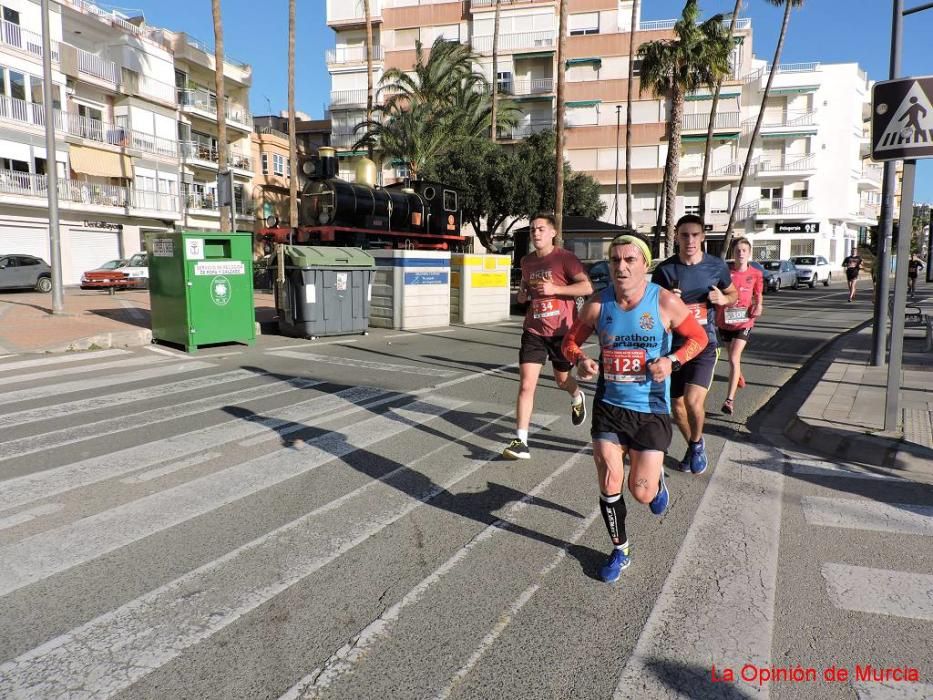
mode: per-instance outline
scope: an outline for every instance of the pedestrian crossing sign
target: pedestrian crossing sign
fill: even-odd
[[[933,157],[933,104],[930,99],[933,94],[933,75],[879,82],[874,85],[872,91],[872,160],[879,161],[926,158]]]

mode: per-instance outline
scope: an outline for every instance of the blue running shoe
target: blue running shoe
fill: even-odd
[[[659,484],[659,492],[649,504],[651,512],[659,516],[664,514],[669,504],[669,492],[666,486],[663,468],[662,469]]]
[[[617,581],[620,577],[621,571],[625,569],[630,565],[631,561],[630,557],[624,553],[624,549],[614,549],[606,563],[600,568],[599,573],[601,580],[607,583],[611,583]]]
[[[688,443],[688,447],[682,460],[679,462],[678,467],[681,472],[687,473],[691,473],[691,465],[692,449],[690,443]]]
[[[690,458],[689,465],[691,473],[698,475],[706,471],[708,464],[708,459],[705,450],[705,443],[702,439],[698,443],[690,444]]]

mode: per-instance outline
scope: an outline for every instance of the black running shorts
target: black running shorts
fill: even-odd
[[[669,414],[642,413],[596,400],[594,404],[591,428],[591,435],[594,440],[605,440],[638,451],[655,451],[666,452],[672,440],[671,418]]]
[[[719,348],[707,345],[699,355],[682,366],[680,370],[672,372],[670,386],[670,394],[672,398],[678,398],[684,396],[686,384],[691,384],[699,386],[709,390],[713,381],[715,365],[719,356]]]
[[[846,272],[846,277],[849,281],[858,279],[859,275],[859,270],[855,268],[847,268],[845,272]]]
[[[748,341],[752,330],[752,328],[747,328],[737,329],[733,330],[720,328],[718,331],[721,341],[727,343],[737,339],[739,340]]]
[[[519,356],[520,364],[530,363],[544,365],[550,359],[555,370],[563,372],[571,371],[573,364],[565,359],[561,351],[563,336],[555,336],[547,337],[538,335],[525,330],[522,335]]]

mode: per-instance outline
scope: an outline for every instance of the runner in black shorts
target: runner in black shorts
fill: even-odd
[[[550,359],[558,386],[571,396],[571,420],[574,425],[582,425],[586,416],[586,406],[583,393],[570,373],[572,366],[561,353],[561,341],[572,325],[576,308],[575,297],[591,295],[593,289],[587,274],[579,260],[570,251],[553,245],[556,232],[554,215],[540,214],[532,217],[529,228],[531,242],[534,250],[521,259],[522,280],[518,296],[518,303],[529,302],[524,324],[519,355],[520,382],[516,405],[516,436],[503,451],[503,456],[510,459],[529,459],[528,435],[537,383],[544,364]]]
[[[848,302],[854,301],[856,290],[856,286],[863,260],[857,253],[856,247],[853,245],[850,255],[843,260],[842,265],[845,270],[849,292]]]
[[[700,325],[706,329],[709,343],[701,353],[671,376],[671,394],[673,418],[688,444],[686,453],[680,464],[680,470],[697,474],[705,472],[708,462],[703,435],[706,396],[712,384],[715,365],[719,356],[714,314],[714,308],[734,304],[738,294],[725,261],[704,252],[702,246],[705,237],[703,221],[699,216],[689,214],[679,218],[676,228],[679,252],[664,261],[653,272],[652,281],[680,296]]]

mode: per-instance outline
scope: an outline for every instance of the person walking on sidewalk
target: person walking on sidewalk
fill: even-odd
[[[749,265],[752,250],[751,243],[745,238],[737,238],[733,244],[733,253],[734,261],[730,269],[732,281],[738,292],[738,299],[733,305],[716,307],[716,321],[720,339],[726,347],[729,355],[730,370],[727,397],[721,409],[726,415],[732,415],[734,410],[734,401],[737,389],[745,385],[741,367],[741,358],[756,320],[763,312],[763,275],[760,270]]]
[[[679,297],[648,281],[647,270],[651,261],[650,248],[639,236],[622,235],[612,241],[609,250],[612,284],[588,300],[563,343],[563,354],[574,362],[581,381],[598,376],[591,429],[600,493],[600,507],[614,550],[598,574],[605,582],[614,582],[630,563],[629,546],[625,528],[626,508],[622,495],[625,455],[630,458],[629,493],[658,516],[665,513],[670,499],[663,472],[663,459],[672,437],[669,390],[671,372],[698,355],[708,343],[707,335]],[[600,362],[588,357],[581,347],[595,330],[600,338]],[[677,352],[671,353],[671,331],[684,340]]]
[[[572,366],[561,353],[561,344],[572,323],[576,309],[575,297],[591,295],[593,289],[587,274],[579,260],[569,251],[555,246],[556,227],[553,214],[536,214],[531,220],[529,229],[533,251],[521,259],[522,278],[517,300],[520,304],[530,301],[524,322],[519,355],[520,382],[516,404],[516,436],[502,453],[509,459],[529,459],[528,435],[536,388],[543,365],[550,359],[557,385],[571,396],[571,420],[574,425],[581,425],[587,416],[584,395],[570,373]]]
[[[923,263],[916,253],[912,253],[909,261],[908,262],[908,293],[911,299],[915,297],[916,288],[916,284],[919,273],[924,267]]]
[[[655,270],[652,281],[680,296],[699,324],[707,330],[708,343],[702,353],[674,373],[671,380],[671,394],[673,418],[687,443],[687,451],[679,466],[681,471],[702,474],[707,470],[708,462],[703,435],[705,419],[705,401],[713,380],[715,365],[719,357],[714,308],[734,304],[738,297],[738,291],[732,281],[728,266],[721,258],[705,253],[701,247],[705,238],[703,220],[699,216],[688,214],[679,219],[676,226],[678,253],[663,261]]]
[[[858,277],[864,260],[858,254],[854,244],[851,250],[851,254],[842,261],[842,265],[845,271],[849,291],[848,302],[854,301]]]

